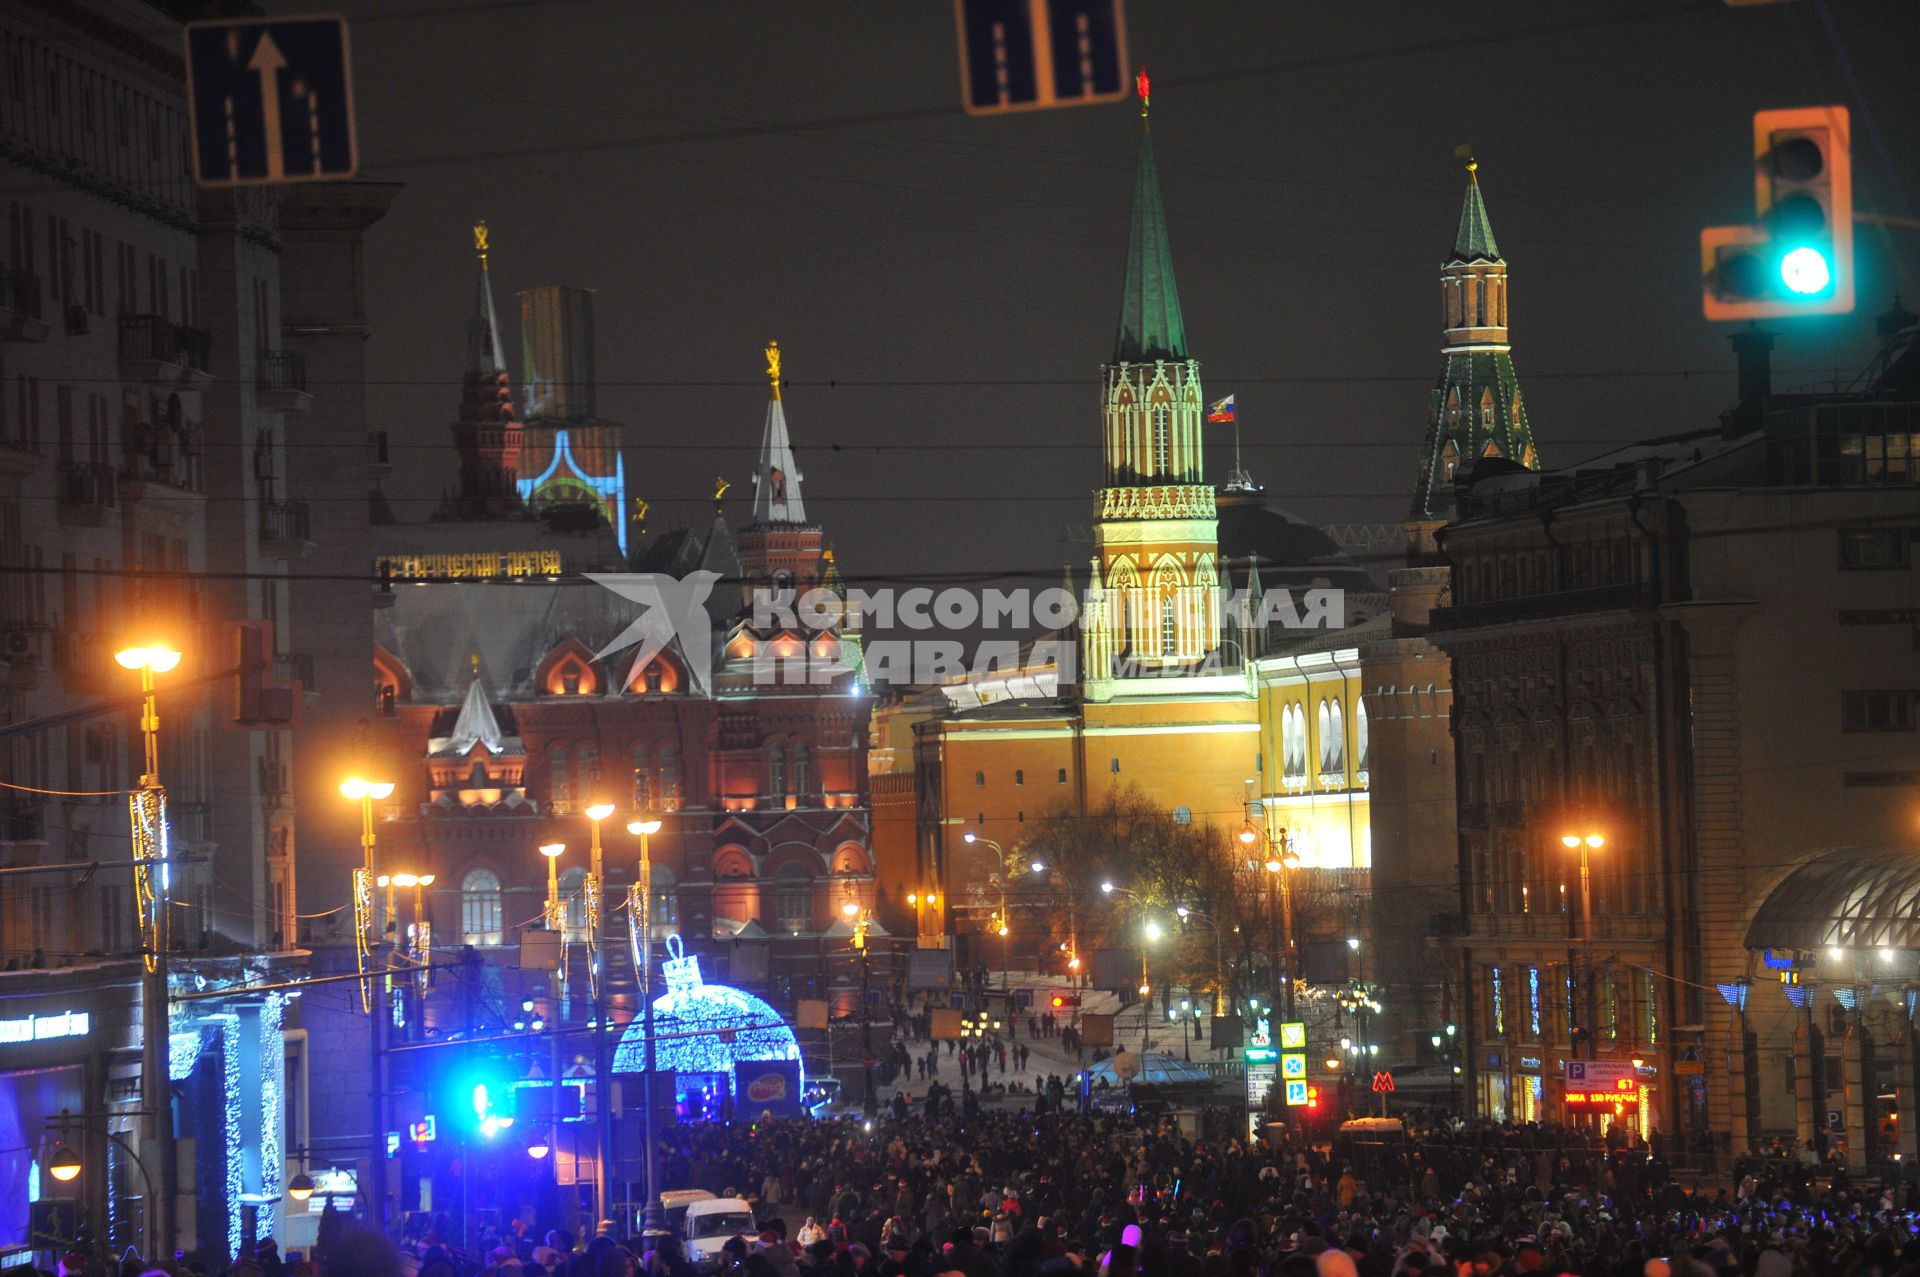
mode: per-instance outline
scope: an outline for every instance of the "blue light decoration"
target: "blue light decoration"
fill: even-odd
[[[238,1017],[229,1013],[220,1016],[224,1072],[223,1081],[225,1198],[228,1208],[227,1231],[227,1254],[239,1254],[243,1238],[240,1197],[244,1189],[243,1149],[245,1126],[243,1119]]]
[[[1833,993],[1836,1000],[1843,1008],[1850,1012],[1855,1011],[1859,1008],[1860,998],[1857,990],[1852,987],[1834,987]]]
[[[662,964],[668,992],[654,1000],[655,1068],[663,1074],[722,1074],[731,1093],[734,1084],[734,1066],[740,1062],[802,1059],[795,1034],[767,1002],[741,989],[704,983],[697,957],[685,955],[680,935],[667,937],[668,957]],[[643,1018],[637,1017],[625,1028],[613,1058],[615,1073],[644,1073],[646,1062],[646,1041]]]
[[[260,1194],[277,1201],[282,1195],[281,1180],[284,1164],[281,1142],[285,1077],[284,1015],[287,999],[283,993],[271,990],[265,996],[259,1021],[259,1046],[262,1069],[260,1135]],[[279,1210],[277,1206],[257,1212],[255,1241],[272,1236],[277,1232]]]
[[[621,553],[626,553],[628,540],[627,518],[622,517],[625,505],[624,458],[616,452],[614,474],[610,476],[588,475],[573,453],[570,432],[563,428],[555,432],[553,457],[546,469],[539,476],[516,479],[516,490],[523,501],[531,502],[541,490],[551,486],[578,491],[582,489],[610,504],[612,524]]]
[[[1750,985],[1745,980],[1741,981],[1716,983],[1716,988],[1728,1005],[1741,1012],[1746,1010]]]
[[[1802,1009],[1806,1007],[1811,990],[1807,985],[1786,985],[1784,990],[1791,1004],[1797,1009]]]
[[[1528,982],[1529,1014],[1529,1033],[1537,1039],[1541,1033],[1541,994],[1539,968],[1530,966],[1527,970]]]

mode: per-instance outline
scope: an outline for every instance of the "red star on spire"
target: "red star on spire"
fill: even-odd
[[[1138,72],[1136,78],[1136,86],[1138,95],[1144,104],[1148,103],[1150,95],[1150,83],[1148,75],[1143,66]]]

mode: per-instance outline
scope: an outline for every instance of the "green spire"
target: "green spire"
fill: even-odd
[[[1490,226],[1490,222],[1477,180],[1477,163],[1468,163],[1469,183],[1463,204],[1460,221],[1450,263],[1468,262],[1477,260],[1496,261],[1502,260]]]
[[[1186,343],[1150,134],[1146,132],[1143,125],[1133,205],[1122,312],[1114,353],[1114,363],[1187,359]]]

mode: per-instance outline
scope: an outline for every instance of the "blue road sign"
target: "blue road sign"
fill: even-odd
[[[955,0],[964,106],[970,114],[990,114],[1119,100],[1129,94],[1123,0]]]
[[[201,186],[212,187],[351,178],[357,161],[346,24],[338,15],[202,22],[187,26],[186,44],[195,177]]]

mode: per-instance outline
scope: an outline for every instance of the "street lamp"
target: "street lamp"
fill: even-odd
[[[557,860],[566,851],[565,843],[553,842],[539,845],[538,850],[547,863],[548,892],[546,910],[546,924],[549,930],[560,931],[560,906],[559,902]]]
[[[287,1195],[297,1202],[304,1202],[310,1199],[316,1188],[315,1182],[307,1172],[302,1170],[289,1180],[287,1186]]]
[[[1590,875],[1590,854],[1605,847],[1607,839],[1595,829],[1584,834],[1570,831],[1561,836],[1563,847],[1579,853],[1582,946],[1586,969],[1585,1025],[1587,1041],[1587,1059],[1595,1058],[1596,996],[1592,950],[1592,909]]]
[[[529,1138],[526,1147],[526,1152],[528,1156],[536,1160],[544,1160],[551,1153],[551,1144],[550,1139],[544,1132],[536,1131]]]
[[[114,659],[124,670],[139,671],[142,697],[143,774],[129,804],[136,904],[143,941],[145,974],[142,995],[143,1039],[150,1043],[168,1041],[171,1029],[168,996],[167,953],[171,946],[171,870],[168,851],[166,797],[158,766],[159,721],[154,677],[178,668],[183,654],[166,643],[150,643],[117,651]],[[174,1123],[170,1105],[149,1102],[146,1129],[161,1150],[162,1180],[155,1243],[170,1250],[177,1239],[177,1162]],[[142,1095],[165,1096],[169,1085],[165,1052],[150,1050],[142,1054]]]
[[[627,832],[640,838],[641,848],[638,879],[629,898],[631,948],[639,978],[644,1048],[644,1067],[642,1087],[644,1158],[645,1228],[660,1228],[663,1218],[656,1186],[653,1083],[656,1065],[654,1001],[652,997],[652,896],[650,838],[662,828],[662,820],[650,813],[643,813],[627,823]],[[602,1133],[610,1149],[610,1115],[603,1117]],[[602,1114],[608,1113],[603,1099]]]
[[[58,1182],[69,1183],[77,1178],[84,1166],[77,1153],[65,1144],[60,1144],[47,1164],[48,1173]]]
[[[1282,829],[1277,852],[1270,845],[1264,867],[1269,875],[1269,911],[1271,920],[1274,900],[1273,887],[1278,887],[1285,961],[1283,997],[1287,1019],[1294,1019],[1294,947],[1290,884],[1290,873],[1299,866],[1299,859],[1286,832]],[[1255,832],[1250,823],[1242,832],[1242,841],[1248,841],[1246,835]]]

